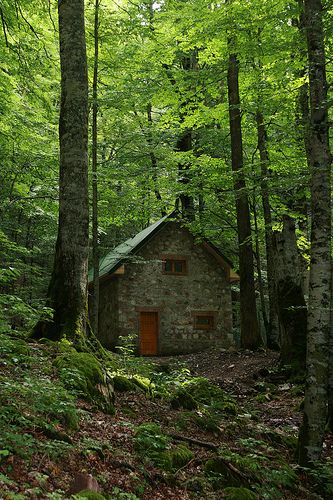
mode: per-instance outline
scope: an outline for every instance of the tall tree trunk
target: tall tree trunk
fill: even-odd
[[[333,432],[333,306],[333,261],[331,258],[331,295],[330,316],[329,349],[329,367],[328,388],[328,427],[331,432]]]
[[[69,339],[79,343],[86,330],[87,312],[87,276],[89,235],[88,178],[87,132],[88,126],[87,114],[88,102],[87,68],[84,17],[84,0],[59,0],[58,5],[61,72],[61,98],[59,123],[60,157],[59,221],[54,266],[48,290],[47,305],[54,310],[52,323],[42,320],[37,323],[33,333],[35,337],[46,337],[57,340],[65,336]]]
[[[283,228],[282,232],[274,232],[275,253],[277,303],[280,327],[280,338],[281,350],[280,361],[282,365],[291,365],[294,373],[304,373],[306,352],[307,314],[307,310],[302,288],[301,259],[297,246],[294,220],[286,214],[283,219]]]
[[[151,103],[148,103],[147,108],[147,115],[148,127],[147,140],[149,148],[149,153],[151,161],[152,171],[152,178],[154,186],[154,191],[156,199],[160,204],[162,217],[163,217],[167,214],[165,206],[163,203],[162,197],[158,188],[157,177],[158,168],[157,159],[154,151],[153,144],[152,125],[153,127],[152,111],[152,107]]]
[[[190,182],[189,174],[190,164],[181,162],[178,166],[179,178],[179,182],[184,186],[184,190],[181,193],[179,197],[181,204],[181,211],[183,218],[189,220],[189,221],[194,220],[194,203],[193,196],[187,193],[187,187]],[[192,131],[186,128],[181,134],[181,135],[177,141],[176,150],[180,152],[184,152],[191,151],[192,147]]]
[[[99,10],[100,0],[95,0],[94,23],[94,59],[93,84],[92,123],[92,245],[93,267],[93,302],[92,300],[93,323],[92,328],[96,336],[98,335],[99,319],[99,252],[98,229],[98,184],[97,161],[97,149],[98,145],[97,138],[97,124],[98,104],[97,100],[98,96],[98,69],[99,47]]]
[[[187,186],[191,183],[190,174],[190,168],[191,166],[189,162],[180,162],[178,165],[178,169],[179,181],[184,187],[175,203],[176,210],[179,210],[179,204],[181,205],[180,210],[184,219],[191,221],[195,219],[194,201],[193,196],[188,193]],[[180,123],[184,123],[184,113],[183,109],[189,104],[189,100],[183,96],[184,91],[179,88],[170,68],[168,65],[162,65],[166,70],[168,78],[174,88],[179,99],[179,113]],[[181,152],[187,152],[192,150],[192,129],[185,129],[181,131],[176,144],[176,151]],[[197,58],[197,54],[196,53],[188,55],[183,54],[180,61],[180,65],[184,71],[190,71],[198,68]]]
[[[254,270],[252,244],[251,227],[248,198],[243,167],[243,154],[239,89],[238,76],[239,70],[237,56],[234,54],[230,54],[228,68],[228,84],[229,116],[231,139],[232,168],[234,177],[234,186],[236,198],[236,204],[239,250],[240,290],[240,312],[241,334],[241,347],[245,348],[254,349],[260,346],[262,342],[260,335],[257,317],[254,280]]]
[[[268,178],[269,174],[268,168],[269,162],[269,157],[266,142],[266,133],[263,114],[260,110],[257,110],[256,116],[258,143],[258,147],[260,159],[261,179],[261,191],[265,229],[265,240],[266,248],[267,270],[268,293],[269,301],[269,322],[267,336],[267,346],[272,349],[279,350],[279,326],[277,306],[276,278],[272,220],[269,196]]]
[[[309,150],[311,169],[311,216],[312,214],[310,275],[309,294],[307,353],[307,374],[303,420],[299,435],[298,454],[298,460],[301,465],[311,465],[320,458],[324,436],[327,414],[328,346],[330,334],[331,262],[331,156],[329,146],[329,134],[327,88],[327,84],[325,68],[325,55],[324,36],[322,18],[322,0],[304,0],[309,70],[310,106]]]
[[[266,338],[269,330],[269,324],[267,316],[266,309],[264,294],[264,288],[262,274],[262,270],[260,250],[259,232],[258,223],[258,219],[256,205],[256,195],[253,191],[252,209],[254,222],[255,242],[255,251],[256,263],[258,278],[258,283],[260,300],[262,317],[264,325],[266,336]]]

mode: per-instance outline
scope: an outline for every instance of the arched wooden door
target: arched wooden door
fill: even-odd
[[[158,312],[146,311],[142,311],[140,314],[140,355],[156,355],[158,352]]]

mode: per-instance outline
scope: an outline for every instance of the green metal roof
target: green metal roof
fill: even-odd
[[[134,254],[145,242],[148,239],[162,227],[166,219],[174,217],[174,213],[165,216],[153,224],[143,230],[133,237],[127,240],[119,245],[100,260],[99,273],[99,277],[101,277],[114,272],[121,266],[125,258],[129,257],[130,254]],[[88,278],[90,283],[93,279],[93,270],[90,268]]]
[[[143,230],[133,237],[120,244],[100,260],[99,271],[99,278],[113,273],[123,264],[126,259],[130,258],[130,255],[134,255],[153,235],[159,232],[170,220],[174,220],[177,216],[175,211],[170,214],[163,217],[153,224]],[[222,257],[225,262],[232,268],[232,262],[221,253],[219,249],[206,239],[203,239],[211,248],[215,253]],[[88,280],[90,284],[93,280],[93,269],[89,269]]]

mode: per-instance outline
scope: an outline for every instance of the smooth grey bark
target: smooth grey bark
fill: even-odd
[[[228,89],[229,111],[229,118],[231,138],[231,146],[232,168],[234,179],[234,186],[236,201],[236,205],[239,251],[240,291],[240,306],[241,348],[255,349],[259,347],[262,343],[259,330],[255,295],[254,276],[254,270],[251,227],[248,196],[246,188],[245,178],[243,168],[243,154],[239,86],[238,79],[239,67],[236,54],[231,53],[229,57],[228,70]]]
[[[53,309],[53,322],[40,320],[35,327],[33,334],[36,337],[46,337],[57,340],[65,336],[69,339],[79,343],[86,331],[87,319],[87,276],[89,235],[88,231],[89,221],[88,192],[88,162],[87,147],[88,125],[88,93],[84,14],[84,0],[60,0],[58,4],[61,77],[61,96],[59,126],[60,158],[59,213],[58,232],[53,270],[48,290],[47,305]]]
[[[309,297],[307,343],[307,371],[303,420],[299,435],[298,450],[298,460],[301,465],[310,466],[319,459],[321,455],[327,417],[329,342],[331,329],[330,322],[331,278],[331,158],[329,143],[329,131],[325,50],[322,14],[323,9],[321,0],[304,0],[304,9],[308,57],[309,65],[310,114],[309,135],[309,155],[311,170],[311,214],[312,218],[311,237]]]
[[[261,312],[265,330],[266,340],[269,330],[269,323],[266,310],[264,287],[262,273],[262,267],[260,251],[259,231],[258,224],[258,218],[256,204],[256,195],[254,190],[253,192],[253,196],[251,209],[252,209],[254,223],[255,245],[255,257],[257,270],[258,280],[258,284],[260,300]]]
[[[307,309],[302,288],[301,258],[298,251],[295,230],[295,224],[293,219],[286,214],[283,218],[283,228],[281,232],[274,232],[275,251],[276,281],[277,301],[280,329],[280,343],[281,347],[280,358],[281,365],[291,365],[293,373],[304,373],[306,353],[307,313]]]
[[[258,146],[260,161],[260,172],[261,180],[260,182],[263,213],[265,225],[265,244],[266,250],[267,272],[269,307],[269,319],[267,335],[267,345],[270,349],[279,350],[279,338],[280,334],[277,303],[276,276],[276,269],[274,249],[273,234],[272,219],[269,195],[269,187],[268,183],[269,175],[269,158],[266,140],[266,133],[264,119],[262,112],[258,109],[256,115]]]
[[[92,249],[93,271],[93,289],[92,312],[92,319],[93,317],[92,327],[93,331],[96,336],[98,335],[99,311],[99,251],[98,228],[98,181],[97,150],[98,146],[97,133],[98,97],[98,73],[99,51],[99,12],[100,0],[95,0],[94,19],[94,57],[93,80],[92,93],[93,97],[92,110]]]

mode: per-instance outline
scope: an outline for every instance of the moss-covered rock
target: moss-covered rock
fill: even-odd
[[[209,472],[225,475],[229,475],[230,471],[225,462],[219,458],[214,458],[207,460],[204,466],[204,471],[207,473],[211,473]]]
[[[85,352],[78,352],[73,348],[58,356],[54,361],[54,365],[59,371],[60,377],[67,388],[90,393],[96,385],[104,382],[102,367],[96,357],[89,353]]]
[[[194,454],[187,446],[183,445],[179,445],[164,452],[163,457],[164,455],[165,468],[173,470],[178,470],[186,465],[194,458]]]
[[[120,392],[126,392],[135,391],[137,390],[137,386],[135,385],[131,379],[123,375],[117,375],[113,376],[113,382],[115,391]]]
[[[198,408],[198,404],[193,397],[188,391],[183,388],[179,388],[173,395],[170,401],[170,404],[173,409],[178,409],[182,408],[188,410],[193,410]]]
[[[209,477],[214,488],[219,488],[227,486],[233,486],[238,487],[242,486],[239,476],[235,475],[224,460],[219,457],[218,457],[207,460],[204,466],[205,475]]]
[[[151,392],[154,387],[154,386],[148,378],[137,375],[134,375],[131,379],[131,380],[138,388],[147,393]]]
[[[234,416],[238,414],[238,408],[235,402],[228,400],[224,401],[219,400],[221,401],[215,401],[211,404],[211,408],[222,414],[226,415],[230,415]]]
[[[208,486],[206,478],[198,476],[194,476],[186,481],[185,486],[188,491],[192,491],[198,493],[202,493],[207,487]]]
[[[204,414],[202,415],[195,415],[194,417],[194,421],[197,426],[201,429],[205,431],[216,433],[220,433],[219,420],[216,416],[208,414]]]
[[[71,347],[66,347],[66,350],[54,360],[54,365],[58,370],[60,379],[67,389],[84,397],[95,403],[101,409],[107,413],[114,414],[114,409],[113,403],[114,401],[114,393],[112,379],[103,368],[100,362],[93,354],[86,352],[79,352]]]
[[[178,409],[179,408],[190,410],[196,409],[200,406],[210,407],[211,410],[216,413],[228,415],[236,415],[238,411],[237,406],[233,399],[229,396],[220,388],[216,385],[211,383],[208,379],[202,377],[198,377],[191,380],[175,390],[170,400],[172,408]]]
[[[250,490],[244,487],[228,487],[223,490],[223,491],[226,495],[226,499],[229,500],[258,500],[259,498],[260,497]]]
[[[193,397],[196,402],[207,405],[211,405],[215,401],[223,401],[227,399],[226,395],[223,390],[216,385],[211,383],[208,379],[201,377],[197,377],[189,382],[184,386],[187,392]]]

